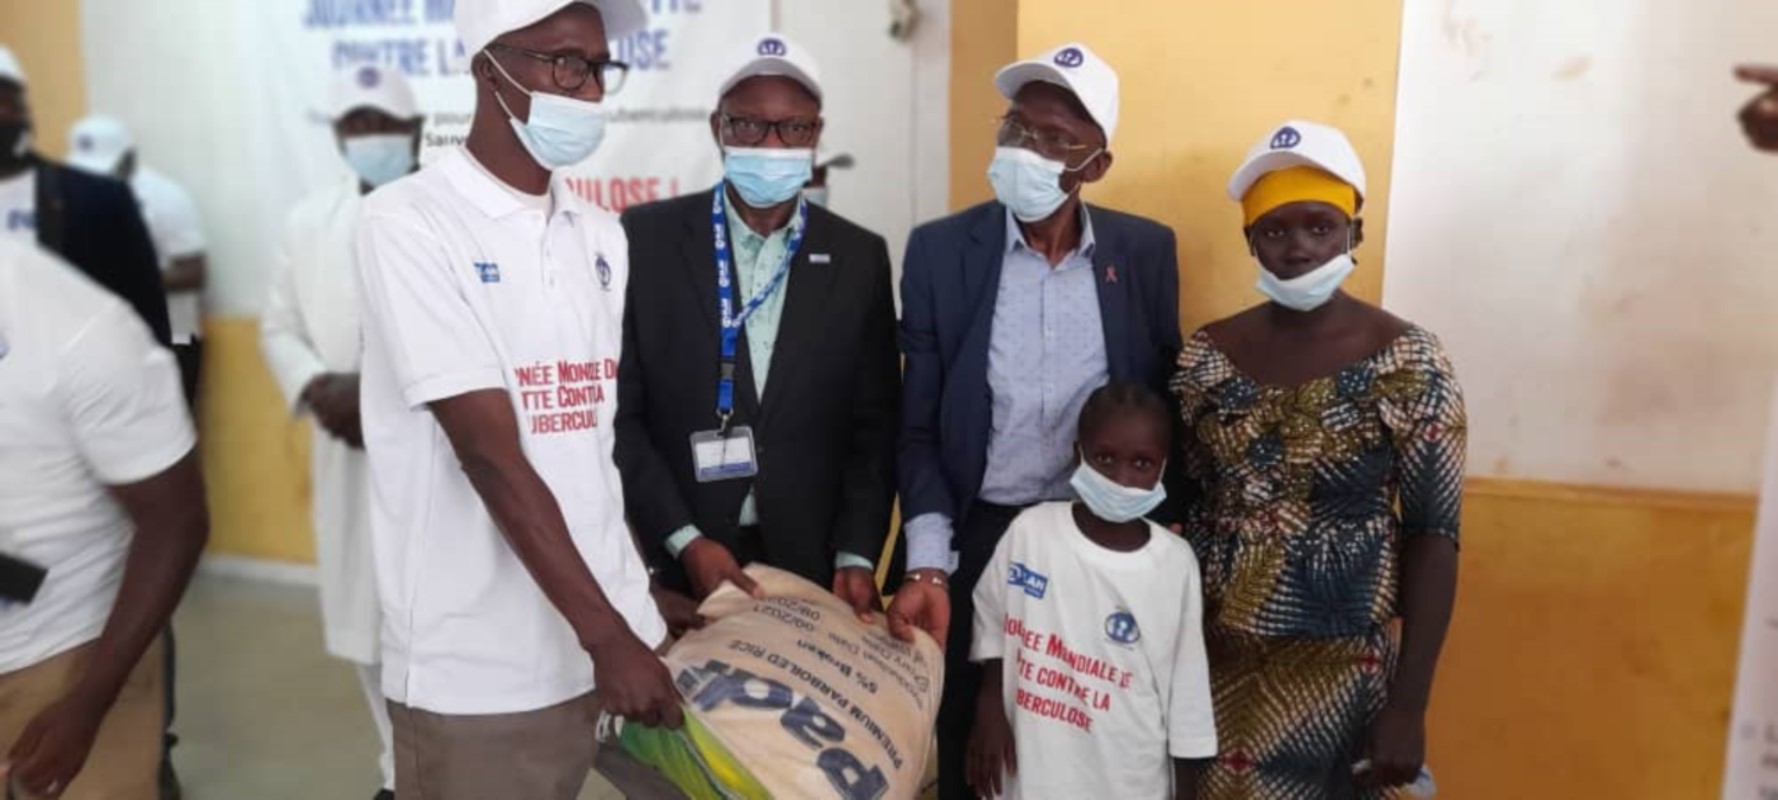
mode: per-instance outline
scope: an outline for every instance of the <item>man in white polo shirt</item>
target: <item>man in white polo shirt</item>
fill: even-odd
[[[589,158],[603,137],[605,95],[620,88],[626,67],[611,60],[608,39],[640,30],[646,17],[637,0],[459,0],[454,11],[478,97],[467,146],[367,197],[357,237],[365,347],[362,371],[362,426],[372,481],[372,533],[383,612],[384,687],[395,732],[397,796],[403,800],[573,800],[596,756],[593,706],[644,724],[681,724],[677,691],[655,650],[668,635],[625,520],[622,490],[612,457],[628,246],[616,218],[580,200],[555,172]]]
[[[32,245],[0,240],[0,468],[0,781],[22,797],[153,798],[162,751],[162,660],[158,640],[190,578],[207,536],[208,522],[195,441],[172,355],[159,345],[129,306],[63,262]]]

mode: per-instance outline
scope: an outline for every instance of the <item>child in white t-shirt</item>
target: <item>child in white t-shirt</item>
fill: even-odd
[[[982,662],[984,675],[969,749],[970,785],[983,797],[1142,800],[1195,797],[1189,761],[1215,757],[1217,743],[1201,624],[1202,606],[1198,563],[1184,539],[1144,519],[1166,496],[1160,479],[1171,441],[1171,421],[1165,402],[1144,386],[1117,384],[1098,389],[1084,405],[1078,425],[1078,468],[1071,482],[1081,501],[1045,503],[1025,511],[1011,525],[974,590],[975,618],[971,660]]]

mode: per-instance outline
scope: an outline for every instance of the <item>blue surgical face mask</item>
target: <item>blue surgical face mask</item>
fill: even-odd
[[[812,177],[814,150],[807,148],[796,149],[724,147],[725,180],[734,187],[746,205],[756,208],[768,208],[782,204],[796,197]]]
[[[1061,189],[1061,176],[1067,171],[1063,162],[1046,159],[1034,152],[1023,148],[998,147],[989,168],[988,175],[997,199],[1011,211],[1015,218],[1022,222],[1032,223],[1047,218],[1063,205],[1069,195]]]
[[[827,207],[830,195],[828,187],[823,186],[821,187],[808,187],[803,190],[803,197],[809,203],[816,206]]]
[[[601,104],[528,89],[514,80],[496,58],[489,54],[488,59],[507,81],[531,98],[528,121],[521,122],[497,92],[496,97],[522,145],[539,165],[552,171],[574,166],[586,160],[598,149],[605,135],[607,113]]]
[[[1335,257],[1316,269],[1294,278],[1286,280],[1278,278],[1261,264],[1257,289],[1275,302],[1300,312],[1312,311],[1329,301],[1356,267],[1355,263],[1349,252]]]
[[[386,184],[410,173],[415,165],[414,141],[412,136],[405,134],[380,134],[349,137],[343,140],[343,155],[345,160],[364,183],[374,188]]]
[[[1142,518],[1159,506],[1166,498],[1165,486],[1159,481],[1150,489],[1138,489],[1121,485],[1089,465],[1083,453],[1080,462],[1069,482],[1079,498],[1094,515],[1109,522],[1120,523]]]

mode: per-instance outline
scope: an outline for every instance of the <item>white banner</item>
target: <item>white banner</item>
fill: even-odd
[[[255,314],[263,294],[264,272],[285,212],[307,192],[340,176],[343,170],[324,110],[335,73],[372,62],[399,69],[409,76],[427,120],[423,161],[463,141],[474,109],[475,92],[452,21],[453,0],[158,0],[87,0],[82,7],[90,100],[94,110],[118,115],[136,131],[144,162],[169,173],[192,190],[207,217],[214,277],[209,314]],[[707,125],[724,68],[732,66],[735,42],[769,28],[771,0],[644,0],[651,16],[648,29],[611,43],[613,57],[632,66],[623,89],[607,100],[614,113],[605,143],[595,157],[571,171],[571,184],[580,195],[612,210],[703,189],[720,177],[720,162]]]
[[[1750,581],[1742,636],[1737,686],[1730,730],[1723,800],[1778,800],[1778,401],[1775,400],[1766,447],[1766,463],[1754,543]]]

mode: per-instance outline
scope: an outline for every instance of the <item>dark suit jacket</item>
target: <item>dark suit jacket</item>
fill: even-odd
[[[901,344],[905,358],[902,425],[899,442],[901,510],[904,521],[935,511],[959,521],[982,487],[992,418],[988,368],[990,336],[1006,246],[1006,207],[991,201],[916,228],[910,236],[902,278]],[[1168,227],[1146,219],[1094,206],[1088,209],[1096,241],[1094,263],[1111,381],[1146,383],[1166,398],[1166,386],[1182,344],[1178,315],[1178,277],[1175,233]]]
[[[171,340],[166,297],[152,239],[130,186],[116,180],[92,175],[37,158],[36,205],[39,244],[60,255],[89,277],[133,307],[159,342],[166,344]]]
[[[706,192],[629,209],[623,216],[631,257],[620,374],[616,453],[630,521],[650,558],[674,584],[684,579],[663,546],[669,536],[688,523],[733,550],[740,508],[749,489],[754,491],[767,563],[829,585],[836,551],[878,559],[888,530],[895,487],[895,456],[900,382],[890,264],[884,239],[819,207],[811,207],[804,242],[791,267],[780,330],[763,399],[757,395],[744,329],[737,350],[735,425],[752,426],[760,474],[750,480],[696,482],[688,437],[715,428],[720,328],[710,211],[714,194]]]

